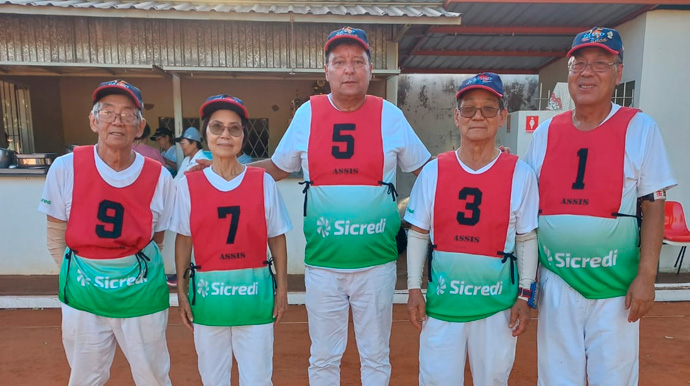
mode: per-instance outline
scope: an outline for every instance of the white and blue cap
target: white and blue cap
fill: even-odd
[[[175,138],[175,142],[179,142],[183,139],[187,139],[191,141],[195,141],[201,143],[202,139],[201,135],[198,129],[194,127],[189,127],[183,132],[182,136]]]
[[[460,86],[456,95],[456,100],[460,99],[461,95],[468,91],[475,89],[484,89],[494,94],[500,98],[503,98],[504,91],[502,81],[498,74],[491,72],[484,72],[476,75],[463,81]]]

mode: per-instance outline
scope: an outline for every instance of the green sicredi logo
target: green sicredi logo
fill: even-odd
[[[49,200],[47,200],[43,198],[41,198],[40,201],[42,203],[46,203],[44,204],[50,205],[51,203],[51,201]]]

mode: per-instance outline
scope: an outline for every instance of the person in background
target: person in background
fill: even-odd
[[[170,171],[173,176],[175,176],[177,171],[177,150],[174,144],[174,137],[172,131],[165,127],[159,127],[150,138],[151,140],[156,142],[161,149],[161,153],[166,163],[166,168]]]
[[[208,160],[209,158],[204,154],[201,142],[203,141],[200,133],[196,127],[189,127],[183,132],[182,136],[175,139],[175,142],[179,143],[185,157],[182,162],[175,177],[175,181],[177,181],[183,177],[185,172],[189,170],[196,165],[198,159],[203,159]]]
[[[167,166],[165,160],[159,151],[153,147],[149,145],[145,144],[147,138],[150,134],[150,128],[147,123],[142,134],[133,141],[132,150],[144,156],[152,159],[158,162],[163,166]]]

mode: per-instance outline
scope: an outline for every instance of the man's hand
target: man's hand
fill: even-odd
[[[422,323],[426,318],[425,305],[425,301],[421,291],[421,289],[410,289],[408,299],[407,308],[410,319],[410,321],[417,329],[421,331],[422,327]]]
[[[511,150],[510,147],[501,145],[501,146],[498,147],[499,150],[504,153],[511,154]]]
[[[180,316],[183,323],[190,331],[194,331],[193,322],[193,316],[187,293],[183,291],[178,291],[178,299]]]
[[[638,275],[631,284],[628,289],[625,301],[625,309],[629,309],[628,321],[632,323],[637,321],[649,311],[654,303],[655,295],[655,285],[654,280],[649,278]]]
[[[273,318],[275,318],[275,324],[279,323],[287,310],[288,306],[287,292],[279,289],[275,296],[273,314]]]
[[[531,313],[531,309],[526,301],[521,299],[517,299],[517,300],[511,309],[510,317],[510,321],[508,327],[513,329],[512,336],[516,337],[524,333],[530,321]]]
[[[185,174],[197,171],[202,170],[212,165],[212,160],[202,159],[198,159],[197,161],[196,159],[197,165],[192,166],[191,168],[184,172]]]

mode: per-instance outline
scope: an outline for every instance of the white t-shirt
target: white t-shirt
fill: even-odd
[[[533,171],[525,162],[518,160],[514,170],[511,190],[510,217],[507,232],[505,251],[513,251],[515,234],[524,234],[536,229],[538,225],[539,195],[536,177]],[[434,239],[433,223],[434,219],[434,206],[438,175],[438,160],[436,159],[427,164],[422,170],[413,186],[404,219],[411,224],[425,230],[430,230],[432,243]],[[471,169],[461,162],[456,153],[456,158],[461,167],[468,173],[477,175],[486,172],[496,163],[498,156],[487,165],[476,171]]]
[[[57,158],[49,169],[38,210],[43,213],[63,221],[69,220],[72,203],[72,195],[74,183],[74,173],[73,152]],[[170,174],[162,168],[150,206],[153,217],[153,233],[168,229],[172,212],[175,188]],[[99,156],[94,145],[94,155],[96,167],[99,174],[107,184],[116,188],[122,188],[133,184],[141,173],[144,163],[144,157],[136,152],[135,161],[126,169],[118,172],[109,167]]]
[[[283,200],[272,177],[268,173],[264,173],[264,204],[268,238],[275,237],[284,234],[293,228]],[[170,230],[185,236],[191,236],[190,223],[190,218],[191,204],[187,178],[183,177],[177,183],[177,192]],[[223,192],[228,192],[238,187],[243,180],[246,173],[246,166],[241,174],[229,181],[216,174],[210,166],[202,171],[213,187]]]
[[[663,189],[668,189],[678,184],[674,177],[669,163],[667,153],[657,123],[648,115],[639,111],[629,123],[625,141],[624,182],[622,202],[629,202],[635,199]],[[538,126],[533,135],[532,140],[526,154],[525,160],[535,171],[539,177],[546,152],[549,128],[551,123],[551,118]],[[612,103],[612,110],[602,124],[612,117],[621,107]]]
[[[202,159],[208,160],[209,158],[205,155],[203,150],[199,149],[192,158],[188,156],[184,158],[180,166],[174,179],[175,181],[179,181],[183,177],[185,172],[198,164],[196,161]]]
[[[395,181],[395,175],[396,165],[400,167],[403,172],[411,172],[416,170],[429,160],[431,155],[409,124],[401,110],[384,99],[381,118],[384,159],[384,166],[383,177],[384,181]],[[307,154],[311,124],[311,102],[306,102],[297,111],[290,125],[271,158],[275,165],[282,170],[288,172],[297,172],[302,168],[304,172],[304,179],[309,181],[308,158]]]

